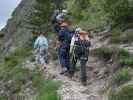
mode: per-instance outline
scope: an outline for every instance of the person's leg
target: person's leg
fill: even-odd
[[[81,81],[83,85],[86,85],[87,83],[87,77],[86,64],[88,60],[89,51],[88,50],[84,50],[84,52],[83,52],[81,57],[80,58],[81,73]]]
[[[63,68],[63,63],[62,54],[61,47],[59,47],[58,50],[58,56],[61,67]]]
[[[65,66],[64,68],[65,63],[64,56],[64,52],[63,48],[59,47],[58,51],[58,55],[61,67],[61,71],[60,74],[64,74],[66,71]]]
[[[88,61],[82,60],[81,59],[80,64],[81,68],[80,66],[81,70],[81,81],[83,85],[86,85],[87,81],[87,77],[86,68],[86,62]]]
[[[45,47],[41,47],[40,52],[40,60],[42,67],[42,69],[46,69],[47,67],[46,61],[45,57],[47,52],[46,51]]]
[[[40,63],[39,59],[40,55],[38,47],[35,51],[35,62],[36,64],[40,64]]]
[[[71,59],[70,71],[70,75],[73,76],[75,72],[76,69],[77,57],[76,57],[73,55]]]

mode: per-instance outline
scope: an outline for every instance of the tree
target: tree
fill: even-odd
[[[130,13],[129,5],[129,1],[127,0],[104,0],[103,6],[103,10],[106,11],[104,12],[108,14],[108,19],[111,20],[109,21],[114,23],[112,24],[120,24],[126,21],[128,16],[129,16],[131,12]]]
[[[36,0],[36,5],[34,7],[35,10],[34,11],[32,14],[30,22],[31,25],[35,27],[36,30],[41,31],[47,31],[49,29],[49,25],[51,21],[51,16],[53,9],[54,5],[53,7],[53,1],[51,0]]]

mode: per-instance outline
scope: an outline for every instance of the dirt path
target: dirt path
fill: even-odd
[[[103,97],[102,92],[100,95],[101,90],[103,89],[105,84],[105,80],[102,79],[102,75],[101,77],[100,74],[100,72],[102,69],[99,71],[99,66],[97,66],[99,62],[96,61],[96,58],[92,57],[89,57],[90,61],[88,62],[89,64],[89,66],[87,66],[87,69],[90,69],[90,71],[88,71],[88,85],[86,86],[84,86],[80,83],[79,78],[80,80],[79,75],[79,71],[78,71],[73,79],[71,79],[64,75],[61,75],[59,74],[60,70],[60,66],[54,62],[49,65],[50,66],[47,70],[49,71],[46,73],[52,77],[53,77],[54,80],[58,80],[63,82],[63,84],[59,91],[58,91],[60,96],[62,97],[62,100],[103,100]],[[99,76],[96,75],[98,75],[99,73]]]
[[[102,92],[104,89],[106,82],[104,75],[105,71],[105,68],[103,64],[97,58],[90,56],[89,59],[87,66],[87,70],[88,82],[87,86],[83,86],[80,81],[80,71],[77,71],[73,79],[71,79],[64,75],[60,75],[59,73],[60,71],[60,67],[58,62],[51,62],[48,69],[47,74],[53,78],[54,80],[58,80],[63,82],[63,84],[61,88],[60,88],[58,92],[62,99],[63,100],[105,100]],[[94,47],[93,45],[91,49],[102,46],[99,44],[101,43],[97,44],[95,43],[98,43],[98,39],[93,39],[92,42],[96,44]]]
[[[61,69],[59,62],[55,61],[54,61],[49,64],[47,69],[44,74],[49,78],[55,80],[57,80],[63,82],[63,83],[59,90],[58,91],[59,96],[61,96],[62,100],[106,100],[108,99],[104,99],[103,91],[106,85],[106,66],[103,65],[105,64],[97,59],[97,58],[90,55],[89,58],[89,60],[87,66],[87,72],[88,82],[87,86],[83,86],[80,81],[80,71],[78,71],[76,72],[74,77],[71,79],[68,77],[64,75],[61,75],[59,74]],[[102,46],[102,45],[103,44],[98,42],[99,38],[99,37],[92,40],[92,44],[96,44],[92,46],[91,50],[95,49],[94,48]],[[34,69],[36,66],[30,62],[28,62],[27,65],[28,65],[27,68],[29,68]],[[31,67],[28,67],[29,66]]]

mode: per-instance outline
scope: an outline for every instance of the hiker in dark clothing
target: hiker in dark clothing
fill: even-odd
[[[60,43],[59,50],[58,48],[59,53],[57,54],[59,54],[59,58],[62,69],[62,72],[59,74],[64,74],[65,72],[69,72],[70,68],[70,57],[69,53],[70,47],[71,37],[71,33],[68,29],[68,24],[66,23],[62,23],[60,27],[61,27],[61,29],[58,35],[58,39]]]
[[[83,84],[84,85],[85,85],[87,81],[86,70],[86,64],[88,60],[89,52],[89,48],[91,44],[90,45],[90,40],[88,36],[88,33],[80,29],[76,32],[75,33],[75,34],[72,39],[71,44],[70,54],[72,55],[71,58],[71,64],[70,73],[72,77],[74,74],[75,73],[77,60],[80,60],[81,74],[81,80]]]

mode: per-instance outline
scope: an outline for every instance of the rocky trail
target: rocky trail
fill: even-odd
[[[92,61],[87,62],[92,64],[86,68],[91,69],[88,73],[88,84],[87,86],[83,86],[80,82],[80,76],[79,78],[80,73],[78,71],[76,74],[74,78],[72,79],[71,79],[64,75],[61,75],[59,74],[60,70],[59,66],[55,66],[57,65],[52,63],[48,66],[51,66],[47,69],[48,71],[48,75],[50,75],[54,80],[58,80],[63,82],[63,84],[59,91],[58,92],[59,94],[62,98],[62,100],[102,100],[103,96],[100,93],[100,91],[103,87],[104,89],[104,84],[105,82],[101,79],[97,79],[93,77],[95,77],[99,78],[96,76],[96,72],[93,67],[97,66],[95,65],[97,64]],[[95,58],[91,57],[89,59],[95,60]]]
[[[103,91],[105,87],[106,81],[106,79],[104,75],[106,75],[105,72],[106,68],[105,68],[103,63],[97,59],[97,58],[90,55],[89,58],[89,60],[87,66],[87,72],[88,82],[87,86],[83,86],[80,81],[80,71],[77,71],[75,75],[72,79],[64,75],[61,75],[59,74],[61,69],[60,68],[59,63],[57,61],[53,62],[50,63],[48,69],[47,68],[47,73],[48,77],[49,77],[55,80],[62,81],[63,83],[61,87],[58,91],[59,95],[61,96],[62,100],[104,100]],[[91,41],[96,44],[100,46],[97,40],[98,40],[97,38]],[[95,47],[90,48],[93,49],[97,47],[95,44]]]
[[[87,65],[87,75],[88,79],[87,86],[83,86],[80,81],[80,68],[78,63],[78,69],[79,69],[75,74],[75,75],[72,79],[70,78],[66,75],[61,75],[59,74],[61,70],[61,69],[60,65],[58,61],[51,61],[48,66],[48,67],[44,72],[44,76],[49,79],[60,81],[63,83],[58,91],[59,96],[63,99],[61,100],[108,100],[106,95],[105,92],[106,87],[108,84],[110,78],[110,74],[111,70],[109,70],[111,66],[111,64],[108,64],[106,63],[94,56],[93,55],[92,53],[94,49],[101,47],[105,45],[107,45],[108,42],[107,41],[101,42],[103,41],[100,41],[102,37],[101,36],[97,36],[91,40],[92,44],[92,45],[90,49],[91,52],[90,53],[89,59]],[[30,62],[29,63],[30,65],[26,64],[29,66],[34,69],[36,66]],[[31,67],[32,66],[34,67]]]
[[[91,40],[92,44],[92,45],[90,49],[90,53],[87,65],[87,77],[88,79],[87,86],[83,86],[80,81],[80,66],[78,63],[77,66],[78,70],[76,72],[73,78],[71,78],[66,75],[60,75],[61,68],[59,62],[60,61],[51,61],[48,66],[48,67],[44,72],[44,74],[45,78],[53,80],[61,81],[63,83],[58,91],[59,96],[63,99],[61,100],[108,100],[107,98],[107,94],[105,94],[105,92],[107,88],[109,82],[110,76],[111,75],[113,74],[113,70],[108,70],[113,67],[110,63],[106,62],[103,61],[93,55],[93,50],[100,47],[105,46],[108,44],[108,40],[106,41],[102,41],[100,40],[104,37],[100,36],[94,36],[96,37]],[[28,62],[27,65],[28,65],[27,68],[29,68],[30,67],[32,69],[36,68],[35,64],[30,62]]]
[[[59,96],[63,99],[61,100],[108,100],[106,99],[105,99],[104,92],[103,92],[105,88],[107,82],[107,78],[106,74],[107,68],[102,61],[99,61],[99,59],[90,55],[89,58],[89,60],[87,64],[87,75],[88,79],[87,86],[83,86],[80,81],[80,70],[76,72],[74,77],[72,79],[70,78],[66,75],[60,75],[61,68],[58,61],[54,61],[49,63],[48,67],[44,72],[44,76],[49,79],[60,81],[63,83],[58,91]],[[96,38],[92,40],[92,44],[95,43],[95,45],[91,47],[91,50],[96,49],[94,48],[99,47],[103,45],[103,44],[98,42],[98,41],[100,38],[101,37],[96,37]],[[27,62],[27,68],[34,69],[36,66],[33,64],[35,63]],[[79,68],[79,63],[78,66]]]

